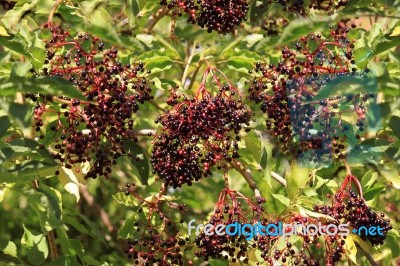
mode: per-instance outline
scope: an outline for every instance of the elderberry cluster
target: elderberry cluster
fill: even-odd
[[[247,0],[173,0],[169,1],[165,0],[161,0],[160,4],[174,10],[174,14],[181,15],[183,11],[189,15],[188,22],[193,24],[197,24],[202,28],[206,28],[208,32],[216,31],[221,34],[233,33],[236,27],[239,26],[242,21],[246,19],[248,8]]]
[[[265,199],[258,197],[254,200],[249,199],[240,193],[226,188],[220,194],[219,200],[208,223],[214,226],[214,228],[221,225],[225,226],[236,223],[243,225],[248,224],[252,225],[263,219],[266,214],[263,207],[261,205],[265,203]],[[195,253],[197,257],[201,257],[207,262],[210,258],[215,259],[224,259],[232,261],[233,263],[238,262],[248,263],[248,254],[251,249],[256,247],[256,244],[247,240],[245,235],[237,235],[230,236],[227,234],[220,236],[215,233],[210,236],[206,235],[203,230],[196,238],[196,245],[198,249]]]
[[[108,177],[113,166],[119,157],[126,153],[123,147],[123,140],[127,138],[136,138],[133,134],[133,115],[139,110],[139,103],[143,103],[153,98],[149,82],[145,76],[143,63],[123,64],[118,60],[118,50],[114,47],[106,48],[104,42],[97,37],[87,34],[80,34],[76,37],[72,36],[69,31],[57,26],[48,25],[52,35],[50,39],[46,41],[47,57],[42,71],[44,75],[57,76],[64,78],[72,83],[79,92],[84,96],[84,100],[73,99],[61,96],[42,96],[31,94],[25,95],[37,103],[34,110],[35,127],[41,141],[45,144],[50,142],[53,157],[59,161],[68,169],[86,162],[91,166],[85,176],[87,178],[95,178],[99,176]],[[55,113],[56,119],[45,127],[48,120],[43,116]]]
[[[191,261],[186,259],[184,255],[184,249],[188,243],[189,238],[178,235],[183,221],[181,218],[186,206],[169,201],[163,196],[161,191],[157,199],[151,201],[142,198],[136,190],[135,184],[127,184],[125,188],[125,192],[127,196],[132,197],[141,204],[141,208],[137,212],[133,226],[132,239],[128,241],[128,247],[126,251],[127,256],[134,261],[134,265],[144,265],[148,266],[153,265],[186,265],[191,264]]]
[[[349,40],[347,36],[350,30],[344,22],[340,22],[336,27],[331,26],[328,34],[315,33],[302,37],[292,46],[285,47],[282,51],[283,61],[276,64],[269,64],[262,62],[256,63],[255,74],[249,89],[250,99],[257,103],[261,103],[261,110],[268,115],[266,122],[267,129],[281,144],[283,150],[303,156],[305,151],[315,150],[309,160],[316,162],[322,160],[324,156],[331,160],[333,154],[341,159],[345,154],[345,144],[350,135],[356,136],[365,129],[366,105],[367,101],[375,96],[372,92],[340,93],[333,95],[329,85],[341,79],[345,82],[349,80],[362,83],[367,77],[368,71],[358,70],[353,59],[354,41]],[[353,130],[352,122],[356,118],[358,130]],[[332,145],[333,139],[336,144]]]
[[[358,232],[363,240],[368,240],[373,245],[382,245],[387,235],[388,231],[392,229],[389,219],[385,219],[385,215],[382,213],[378,214],[369,207],[361,196],[356,194],[350,187],[345,194],[340,190],[335,196],[333,206],[315,206],[313,210],[333,217],[342,223],[347,223]],[[367,228],[367,229],[374,226],[381,229],[381,234],[372,235],[358,229],[362,227]]]
[[[249,125],[251,118],[251,110],[247,107],[236,96],[236,90],[225,84],[214,97],[203,88],[202,97],[191,99],[176,96],[168,101],[174,107],[156,119],[156,123],[161,123],[163,132],[155,137],[151,160],[154,170],[158,175],[169,186],[180,187],[184,184],[191,185],[193,181],[197,181],[203,177],[210,177],[213,166],[224,168],[227,162],[239,157],[238,151],[240,138],[239,133],[245,125]]]

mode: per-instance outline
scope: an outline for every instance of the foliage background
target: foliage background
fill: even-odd
[[[350,33],[357,41],[355,54],[357,66],[370,68],[378,79],[381,114],[383,127],[371,133],[372,147],[379,159],[352,166],[353,173],[361,179],[366,199],[373,209],[384,212],[389,216],[395,228],[399,228],[400,178],[399,174],[400,144],[400,67],[400,2],[387,0],[369,1],[353,0],[337,15],[329,16],[311,12],[308,19],[284,12],[278,4],[265,4],[265,8],[256,8],[260,1],[251,1],[248,19],[236,34],[223,36],[205,31],[186,23],[185,18],[178,18],[171,34],[171,17],[164,17],[149,31],[155,14],[160,7],[158,0],[93,0],[85,1],[69,0],[63,2],[55,16],[55,21],[70,26],[73,32],[89,32],[120,48],[121,57],[144,62],[147,69],[152,69],[151,78],[155,83],[155,101],[142,105],[135,119],[135,129],[156,129],[154,121],[167,106],[168,89],[176,87],[190,95],[195,89],[207,64],[218,67],[242,90],[246,93],[246,83],[252,76],[248,73],[257,61],[279,62],[280,48],[311,32],[328,30],[328,26],[343,18],[353,18],[360,27]],[[138,207],[124,197],[123,187],[128,182],[135,182],[144,195],[151,196],[159,191],[160,186],[150,168],[140,172],[134,163],[122,158],[109,181],[101,178],[87,182],[78,174],[63,174],[57,177],[53,173],[59,167],[45,151],[38,151],[31,127],[33,105],[22,96],[27,92],[42,92],[54,94],[70,95],[74,93],[74,87],[54,77],[32,79],[29,68],[40,69],[46,56],[43,41],[47,33],[41,28],[55,2],[48,0],[20,0],[9,10],[5,6],[1,9],[0,36],[0,219],[0,265],[120,265],[131,264],[124,254],[126,239],[132,232],[123,225],[133,219]],[[268,212],[281,214],[293,210],[310,209],[314,205],[327,201],[326,194],[334,192],[345,175],[344,166],[336,164],[331,168],[308,171],[291,164],[287,158],[263,131],[265,118],[256,106],[250,103],[257,115],[252,126],[256,129],[244,137],[241,161],[250,167],[254,177],[267,201],[266,208]],[[222,175],[216,172],[213,176],[190,187],[169,191],[169,194],[188,206],[190,219],[204,220],[213,208],[224,185]],[[400,238],[397,230],[392,230],[383,246],[376,250],[368,250],[375,260],[384,265],[400,263]],[[265,18],[277,19],[283,17],[290,22],[278,36],[268,36],[261,26]],[[230,186],[249,196],[253,193],[239,173],[230,170]],[[151,138],[142,135],[136,147],[138,154],[143,154],[147,165],[151,146]],[[353,264],[368,265],[362,250],[352,250],[347,252]],[[59,247],[58,258],[52,261],[47,238],[50,231]],[[271,178],[270,171],[274,171],[287,179],[287,189]],[[226,265],[219,261],[211,261],[209,265]]]

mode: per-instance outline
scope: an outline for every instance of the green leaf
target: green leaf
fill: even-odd
[[[150,69],[151,70],[153,74],[159,72],[169,69],[172,67],[173,63],[172,59],[168,56],[162,55],[164,53],[157,51],[153,50],[153,51],[146,52],[139,56],[137,59],[143,61],[145,64],[146,69]]]
[[[122,226],[118,231],[118,238],[127,239],[133,238],[134,234],[136,232],[134,224],[136,221],[137,220],[133,217],[129,217],[129,218],[125,220],[123,225]]]
[[[381,173],[396,189],[400,189],[400,176],[397,169],[398,169],[397,165],[392,162],[384,164],[381,169]]]
[[[375,186],[365,191],[364,192],[363,196],[366,201],[372,200],[373,199],[383,191],[385,190],[386,186],[387,185],[378,185],[380,186]]]
[[[378,174],[372,170],[370,170],[366,172],[362,178],[361,183],[363,189],[367,189],[371,187],[376,180],[378,176]]]
[[[61,193],[57,190],[53,188],[47,186],[42,183],[41,182],[38,188],[38,191],[44,194],[47,198],[51,209],[54,213],[55,218],[61,220],[62,208],[62,204]]]
[[[273,194],[272,192],[272,196],[280,202],[286,206],[289,206],[290,204],[290,199],[284,196],[285,195],[277,194]]]
[[[357,252],[357,248],[352,235],[348,235],[345,240],[345,243],[344,247],[346,256],[355,264],[357,265],[357,261],[356,256]]]
[[[38,1],[38,0],[29,1],[27,0],[21,0],[23,1],[18,1],[14,8],[6,12],[2,19],[1,20],[7,28],[14,28],[20,20],[23,15],[28,11],[35,7]]]
[[[299,193],[302,188],[304,188],[307,183],[309,177],[310,171],[310,169],[305,167],[301,167],[297,162],[298,161],[293,160],[290,168],[286,173],[285,178],[287,181],[287,190],[289,198],[293,200]]]
[[[24,233],[22,238],[21,241],[22,246],[26,248],[26,251],[27,257],[30,263],[34,265],[41,265],[45,261],[48,256],[49,252],[47,243],[46,238],[43,234],[35,235],[30,232],[25,226],[23,226],[24,230]]]
[[[150,169],[148,157],[146,154],[145,150],[140,146],[134,142],[130,140],[125,140],[124,142],[124,146],[126,150],[126,151],[131,153],[131,163],[133,167],[133,171],[137,176],[143,185],[148,185],[148,181],[150,173]]]
[[[388,124],[393,131],[394,135],[398,138],[400,139],[400,112],[399,110],[395,110],[392,115],[390,119]]]
[[[16,91],[24,93],[35,93],[40,94],[54,95],[58,96],[60,95],[77,99],[84,100],[86,99],[78,89],[70,82],[63,78],[55,76],[45,76],[47,77],[31,78],[22,77],[14,78],[0,79],[0,96],[14,96]]]
[[[31,58],[31,55],[21,42],[17,40],[12,36],[8,36],[10,37],[1,37],[0,40],[0,46],[3,46],[7,48],[28,58]]]
[[[18,253],[17,248],[14,242],[1,239],[0,240],[0,250],[5,254],[14,257],[14,258],[18,258]]]
[[[328,22],[326,21],[313,21],[310,19],[296,19],[298,20],[293,20],[284,30],[277,44],[279,45],[283,45],[291,43],[299,38],[308,34],[311,32],[315,32],[321,30],[325,27],[326,27]]]
[[[9,119],[8,114],[2,110],[0,110],[0,138],[2,138],[6,133],[8,129],[11,125],[11,123]]]
[[[139,206],[139,203],[135,197],[125,195],[125,193],[124,192],[120,192],[115,194],[112,196],[119,204],[122,204],[129,207],[135,206],[133,207]]]

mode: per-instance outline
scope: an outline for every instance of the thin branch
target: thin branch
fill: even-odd
[[[189,52],[190,54],[187,60],[185,68],[183,73],[181,83],[183,88],[187,77],[187,76],[190,66],[191,62],[193,59],[195,53],[194,52],[196,48],[197,43],[195,41],[192,46],[192,49],[189,48],[188,54]]]
[[[94,211],[98,212],[103,223],[111,234],[115,233],[118,229],[112,224],[108,215],[100,205],[96,202],[94,198],[89,192],[86,187],[87,186],[80,186],[79,191],[82,196],[88,204],[89,206],[90,207],[94,209]]]
[[[57,0],[54,4],[52,10],[50,12],[48,19],[48,23],[49,25],[52,21],[54,14],[58,7],[61,3],[64,0]]]
[[[369,253],[363,249],[357,244],[358,248],[359,246],[358,250],[361,250],[362,254],[366,257],[369,262],[371,266],[379,266],[379,265],[373,258],[370,253]]]
[[[193,73],[188,89],[190,91],[192,88],[194,84],[196,77],[197,76],[200,69],[202,65],[203,61],[201,58],[198,62],[197,66],[194,72]]]
[[[285,179],[281,176],[280,175],[273,171],[271,171],[271,177],[281,184],[282,185],[286,187],[287,185],[287,183]]]
[[[49,243],[50,251],[50,256],[53,261],[57,259],[58,255],[58,251],[57,247],[56,240],[54,233],[54,230],[52,230],[47,233],[47,238]]]
[[[261,197],[261,194],[258,188],[257,189],[257,185],[252,176],[251,172],[249,168],[245,168],[241,163],[237,161],[234,161],[229,164],[242,175],[245,179],[249,186],[254,192],[256,197]]]
[[[154,136],[156,135],[156,131],[152,129],[144,129],[140,130],[136,130],[138,131],[133,130],[129,130],[128,132],[130,135],[137,136]]]
[[[155,107],[157,109],[164,112],[165,110],[165,109],[159,106],[154,100],[150,100],[149,103]]]
[[[152,30],[154,27],[158,22],[160,20],[166,15],[169,13],[170,9],[169,9],[166,7],[163,8],[157,11],[156,15],[155,15],[150,24],[147,28],[143,30],[144,33],[149,34]]]

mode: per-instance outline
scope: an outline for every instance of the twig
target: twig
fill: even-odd
[[[230,164],[233,168],[237,170],[245,179],[249,186],[254,192],[256,197],[261,197],[261,194],[258,188],[257,189],[257,185],[252,176],[251,172],[249,168],[245,168],[240,162],[236,161],[232,161]]]
[[[200,69],[203,62],[203,61],[201,58],[198,62],[197,66],[194,72],[193,73],[188,89],[189,91],[191,90],[193,86],[197,75]]]
[[[271,177],[281,184],[282,185],[286,187],[287,185],[287,183],[285,179],[281,176],[275,172],[271,171]]]
[[[54,230],[52,230],[48,232],[47,237],[49,243],[50,251],[50,256],[53,261],[57,259],[58,255],[58,251],[57,247],[56,240],[54,233]]]
[[[115,233],[117,229],[116,228],[111,222],[109,216],[95,200],[94,198],[89,192],[86,187],[87,186],[80,186],[79,191],[82,196],[88,204],[90,208],[91,207],[97,212],[100,214],[100,218],[107,229],[111,234]]]
[[[149,34],[157,23],[158,23],[159,20],[169,13],[170,9],[169,9],[166,7],[165,7],[161,9],[157,11],[157,12],[150,24],[147,28],[143,30],[144,33]]]
[[[129,130],[128,133],[129,135],[136,136],[154,136],[156,135],[156,131],[152,129],[143,129],[141,130],[136,131],[134,130]]]
[[[370,254],[363,249],[357,244],[357,246],[360,248],[357,250],[361,250],[361,251],[363,254],[367,259],[371,265],[372,266],[379,266],[379,264],[372,258],[371,254]]]
[[[55,12],[57,8],[61,3],[64,0],[57,0],[54,4],[52,10],[50,12],[48,19],[48,24],[50,24],[51,23]]]
[[[193,59],[195,53],[194,52],[196,48],[197,43],[195,42],[194,42],[191,50],[188,51],[190,54],[187,60],[185,68],[183,73],[181,83],[183,88],[185,83],[187,77],[188,71],[190,67],[191,62]]]
[[[165,109],[159,106],[154,100],[150,100],[149,103],[155,107],[157,108],[155,109],[157,109],[164,112],[165,110]]]

